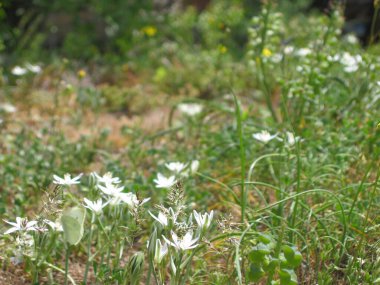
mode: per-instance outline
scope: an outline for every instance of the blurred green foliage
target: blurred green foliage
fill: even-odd
[[[182,47],[196,48],[200,46],[207,49],[214,49],[220,46],[225,47],[232,53],[239,56],[243,54],[243,50],[247,40],[247,28],[251,17],[259,12],[260,1],[235,0],[231,1],[224,0],[202,1],[210,4],[203,11],[197,10],[193,1],[176,2],[172,1],[134,0],[125,1],[119,0],[104,1],[96,0],[61,1],[33,0],[29,1],[11,0],[1,0],[0,5],[0,50],[6,54],[2,60],[10,65],[22,60],[30,60],[39,61],[49,56],[59,55],[74,59],[104,61],[108,62],[139,57],[145,59],[152,49],[157,49],[168,43],[174,42]],[[282,6],[292,12],[305,5],[305,0],[283,1]]]

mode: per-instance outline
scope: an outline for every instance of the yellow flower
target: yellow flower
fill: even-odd
[[[228,48],[227,47],[223,45],[219,45],[218,48],[218,49],[221,54],[225,54],[228,50]]]
[[[272,53],[268,48],[264,48],[262,51],[262,55],[265,57],[269,57],[273,54]]]
[[[151,37],[155,36],[157,32],[157,28],[153,26],[144,26],[146,27],[142,28],[142,32],[149,37]]]
[[[86,75],[86,71],[82,69],[77,72],[77,76],[81,79],[85,77]]]

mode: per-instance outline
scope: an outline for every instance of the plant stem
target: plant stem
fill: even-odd
[[[241,193],[240,197],[241,217],[241,222],[244,223],[245,217],[245,213],[247,202],[247,194],[245,190],[245,173],[246,159],[244,142],[242,126],[242,122],[240,105],[238,101],[236,96],[234,94],[235,109],[235,113],[237,125],[237,131],[239,138],[240,151],[241,173]]]
[[[301,167],[300,148],[299,142],[300,141],[296,142],[296,147],[297,167],[297,179],[296,190],[296,194],[297,196],[300,192],[300,181]],[[297,214],[298,210],[299,198],[300,197],[296,196],[294,204],[294,208],[292,212],[292,215],[290,224],[290,228],[294,229],[295,224],[296,222]],[[290,236],[290,242],[293,243],[294,243],[293,239],[294,235],[293,231],[291,231]]]
[[[45,265],[46,265],[51,268],[54,269],[59,272],[64,273],[66,272],[62,269],[56,266],[45,261],[45,262],[42,263]],[[73,278],[68,274],[67,276],[70,281],[73,285],[77,285],[76,284]]]
[[[87,254],[88,256],[86,264],[84,276],[83,283],[84,284],[86,285],[87,283],[88,270],[89,270],[91,254],[91,245],[93,229],[93,225],[95,221],[96,215],[95,217],[95,213],[92,213],[91,223],[89,235],[88,239],[87,250]]]
[[[65,272],[64,285],[67,285],[68,279],[68,275],[69,261],[70,249],[70,245],[68,244],[66,244],[66,248],[65,263]]]
[[[183,255],[181,251],[180,252],[178,257],[178,261],[176,265],[177,269],[175,278],[176,282],[175,283],[176,285],[180,285],[181,277],[181,271],[182,257]]]
[[[379,4],[376,3],[374,9],[375,7],[374,13],[371,24],[370,34],[369,45],[373,44],[373,43],[375,39],[375,35],[376,23],[380,7]]]

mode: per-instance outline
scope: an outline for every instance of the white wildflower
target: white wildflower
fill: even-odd
[[[8,234],[12,233],[16,231],[36,231],[37,229],[36,224],[37,226],[37,221],[28,221],[27,218],[16,217],[16,222],[11,222],[4,220],[4,222],[5,222],[13,226],[13,227],[7,230],[4,234]]]
[[[110,202],[107,202],[103,204],[103,202],[101,198],[96,201],[92,201],[87,199],[88,198],[84,198],[84,202],[85,204],[83,206],[88,209],[92,211],[94,213],[98,215],[99,214],[103,211],[101,210]]]
[[[198,114],[202,111],[203,107],[202,105],[194,103],[183,103],[178,105],[178,109],[183,113],[189,116],[194,116]]]
[[[7,103],[2,103],[4,104],[0,104],[0,111],[2,111],[6,113],[13,113],[17,111],[17,108],[11,104]]]
[[[290,147],[295,145],[298,142],[300,142],[304,140],[301,138],[302,137],[296,136],[291,132],[286,132],[286,137],[285,141],[286,145]],[[280,141],[284,141],[284,139],[278,138]]]
[[[41,67],[37,65],[33,65],[29,63],[26,64],[26,69],[33,73],[40,73],[42,69],[41,68]]]
[[[98,179],[96,180],[100,183],[109,184],[114,183],[112,184],[117,184],[121,183],[121,182],[120,178],[116,177],[113,177],[112,173],[110,172],[105,173],[103,176],[99,176],[96,172],[93,172],[93,175]]]
[[[202,215],[194,210],[193,213],[193,215],[201,231],[203,231],[207,230],[210,226],[213,218],[214,213],[212,210],[210,213],[206,213]]]
[[[295,53],[297,56],[304,57],[312,53],[312,50],[308,48],[302,48],[298,49]]]
[[[148,211],[151,216],[163,226],[164,226],[164,227],[168,225],[168,219],[166,215],[161,212],[159,212],[158,216],[153,215],[150,211]]]
[[[193,174],[197,172],[199,168],[200,163],[199,162],[198,160],[193,160],[190,165],[190,173]]]
[[[169,162],[171,163],[166,163],[165,165],[168,169],[177,174],[181,173],[186,167],[188,165],[180,162]]]
[[[187,250],[192,249],[198,246],[197,242],[198,240],[198,238],[192,239],[193,234],[191,231],[187,232],[183,238],[181,239],[179,239],[177,235],[172,230],[172,239],[173,241],[168,240],[165,236],[163,236],[164,240],[170,245],[174,247],[178,250]]]
[[[60,176],[54,175],[53,176],[54,180],[53,182],[54,184],[63,185],[71,185],[78,184],[81,182],[79,181],[83,174],[79,174],[79,175],[73,178],[72,179],[70,174],[65,174],[63,178],[58,177]]]
[[[255,133],[252,135],[254,139],[255,139],[264,143],[266,143],[270,141],[276,137],[277,137],[277,134],[271,135],[268,131],[264,130],[258,133]]]
[[[353,56],[347,52],[344,52],[340,60],[341,62],[344,66],[344,71],[350,73],[354,72],[358,70],[361,62],[362,62],[362,57],[359,55]]]
[[[143,201],[139,201],[137,197],[134,193],[130,192],[128,193],[118,193],[114,194],[109,202],[112,205],[118,205],[123,202],[124,203],[132,210],[133,210],[139,207],[148,202],[151,198],[147,198],[142,200]]]
[[[122,192],[124,188],[124,186],[118,187],[112,184],[113,183],[108,183],[104,186],[103,186],[99,184],[97,186],[104,194],[112,196],[116,196]]]
[[[168,246],[166,242],[163,243],[163,246],[160,239],[157,239],[156,242],[155,246],[155,250],[154,261],[158,264],[160,264],[165,255],[168,253]]]
[[[15,66],[12,70],[11,72],[13,75],[20,76],[24,75],[29,71],[25,68],[23,68],[19,66]]]
[[[159,188],[169,188],[176,184],[177,180],[176,182],[175,176],[171,176],[168,178],[164,176],[160,173],[157,174],[157,179],[152,180],[156,183],[156,187]]]

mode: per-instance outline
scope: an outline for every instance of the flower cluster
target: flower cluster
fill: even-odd
[[[157,216],[156,216],[150,212],[149,213],[166,232],[170,232],[171,239],[163,235],[164,242],[163,247],[156,248],[156,255],[161,256],[160,260],[162,260],[162,256],[168,253],[157,252],[168,246],[172,246],[177,251],[186,251],[197,247],[200,241],[210,227],[215,212],[201,214],[194,210],[191,216],[180,221],[178,217],[182,214],[170,207],[169,209],[164,209],[166,213],[160,211]],[[195,226],[192,221],[194,217],[196,224]],[[194,236],[194,229],[196,230],[196,234]]]
[[[13,68],[11,71],[13,75],[20,76],[24,75],[29,72],[34,73],[40,73],[42,69],[41,68],[41,67],[37,65],[33,65],[29,63],[28,63],[24,66],[26,67],[17,66],[13,67]]]
[[[157,223],[161,230],[155,228],[148,243],[148,248],[150,252],[150,256],[158,272],[164,272],[169,263],[173,279],[180,272],[183,274],[200,244],[205,236],[212,223],[214,212],[201,214],[194,210],[193,213],[188,216],[184,213],[182,208],[177,205],[175,209],[171,207],[167,208],[160,206],[160,210],[157,216],[149,212],[149,213]],[[161,279],[163,274],[158,274]],[[160,236],[156,236],[159,231]],[[171,196],[177,196],[175,193]]]
[[[93,175],[97,180],[97,187],[106,201],[104,204],[101,198],[96,201],[96,202],[85,199],[86,207],[96,214],[100,214],[103,208],[109,204],[112,206],[116,206],[125,203],[133,212],[140,206],[144,204],[151,199],[149,198],[139,201],[135,193],[129,192],[124,192],[124,186],[118,186],[121,182],[120,178],[111,176],[113,175],[109,172],[100,177],[97,173],[93,173]]]
[[[156,184],[157,189],[158,188],[167,188],[167,189],[172,187],[177,183],[179,178],[183,177],[187,177],[192,174],[196,173],[199,167],[199,161],[197,160],[193,160],[193,161],[189,163],[175,162],[166,163],[165,166],[171,173],[172,174],[168,177],[165,176],[161,173],[157,173],[157,178],[152,181]]]
[[[358,70],[363,61],[361,55],[352,55],[347,52],[345,52],[341,54],[337,54],[333,56],[328,55],[327,59],[331,62],[338,62],[342,64],[343,66],[344,71],[348,73],[352,73]]]
[[[280,141],[285,143],[286,147],[291,147],[295,145],[297,143],[302,141],[303,140],[300,136],[295,136],[294,133],[287,131],[285,132],[284,137],[278,137],[278,133],[271,135],[268,131],[264,130],[263,131],[256,133],[253,134],[252,137],[257,140],[264,143],[267,143],[272,140],[276,138]]]

